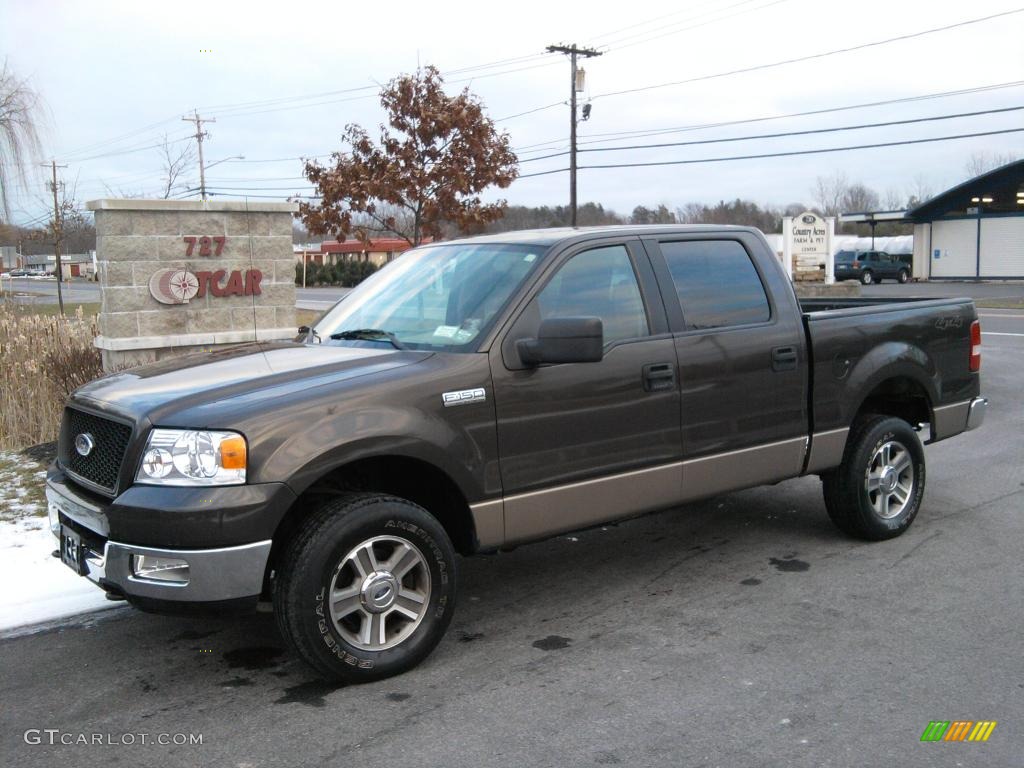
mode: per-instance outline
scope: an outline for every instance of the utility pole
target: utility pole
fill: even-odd
[[[209,135],[202,128],[202,124],[209,122],[216,122],[216,118],[210,118],[204,119],[199,116],[198,111],[194,111],[194,117],[183,117],[181,120],[194,123],[196,127],[196,132],[195,137],[197,141],[200,178],[200,184],[201,200],[206,201],[205,172],[203,154],[203,139]]]
[[[62,227],[62,218],[58,199],[57,168],[67,168],[66,164],[59,167],[53,159],[51,163],[52,173],[52,187],[54,211],[54,225],[55,268],[57,280],[57,293],[60,313],[64,315],[64,305],[62,293],[62,285],[63,279],[61,255]]]
[[[602,55],[602,53],[592,48],[580,48],[574,44],[570,45],[552,45],[547,47],[547,52],[569,54],[571,64],[570,111],[570,193],[571,227],[577,227],[577,186],[576,182],[577,168],[576,156],[577,152],[577,57],[589,58]]]

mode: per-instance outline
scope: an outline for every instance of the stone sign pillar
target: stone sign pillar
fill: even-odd
[[[88,202],[87,207],[94,212],[97,237],[97,258],[101,291],[100,334],[94,342],[101,351],[105,370],[113,370],[202,349],[250,341],[292,338],[296,333],[295,310],[295,261],[292,249],[292,215],[298,206],[290,203],[256,203],[240,201],[190,201],[107,199]]]

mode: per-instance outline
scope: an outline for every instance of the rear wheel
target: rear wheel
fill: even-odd
[[[873,274],[870,270],[866,270],[861,273],[861,283],[864,285],[869,285],[874,282],[874,278]]]
[[[893,417],[875,415],[862,417],[856,421],[849,437],[841,466],[822,476],[824,498],[828,514],[836,526],[851,536],[871,540],[883,540],[900,535],[911,525],[920,507],[925,487],[925,462],[923,448],[917,434],[907,422]]]
[[[279,628],[294,652],[324,676],[346,682],[365,682],[404,672],[422,661],[440,641],[452,617],[455,599],[455,565],[453,547],[440,523],[420,506],[391,495],[359,493],[326,500],[302,525],[285,552],[274,585],[274,608]]]

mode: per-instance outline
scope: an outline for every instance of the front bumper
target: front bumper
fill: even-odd
[[[106,509],[68,486],[59,473],[51,473],[47,480],[46,494],[54,533],[59,536],[60,524],[69,527],[81,536],[85,576],[109,593],[151,604],[155,601],[192,604],[242,600],[256,597],[262,592],[266,567],[272,543],[270,539],[237,545],[212,548],[166,548],[124,543],[108,538]],[[135,566],[137,556],[173,558],[188,563],[187,578],[177,581],[165,581],[136,575]]]

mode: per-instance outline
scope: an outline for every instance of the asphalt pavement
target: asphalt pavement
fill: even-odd
[[[311,765],[464,766],[1020,766],[1024,752],[1024,598],[1020,544],[1024,535],[1024,418],[1020,382],[1024,372],[1024,313],[986,311],[982,376],[991,407],[984,428],[927,448],[928,484],[922,512],[905,536],[878,544],[844,538],[826,517],[817,478],[797,479],[519,548],[511,553],[460,560],[458,608],[448,636],[425,664],[405,675],[365,686],[339,687],[321,682],[285,650],[270,616],[198,619],[151,616],[126,608],[0,642],[0,765],[307,766]],[[921,743],[924,729],[933,721],[998,721],[987,743]],[[202,744],[153,745],[163,734],[201,737]]]

